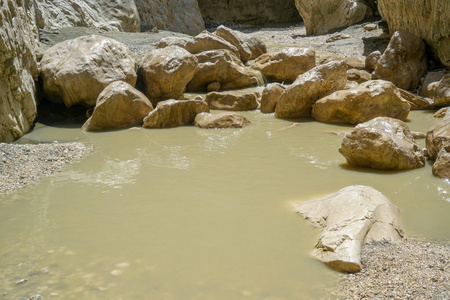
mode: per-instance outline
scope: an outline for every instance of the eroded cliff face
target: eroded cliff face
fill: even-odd
[[[36,90],[34,81],[38,76],[38,69],[35,52],[37,48],[37,29],[35,23],[35,9],[33,0],[0,0],[0,142],[10,142],[18,138],[29,131],[36,117]]]

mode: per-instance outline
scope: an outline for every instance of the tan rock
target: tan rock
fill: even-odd
[[[275,110],[276,105],[283,92],[285,91],[286,87],[283,85],[276,83],[272,83],[267,85],[264,89],[262,93],[260,109],[262,113],[273,113]]]
[[[378,25],[373,23],[371,23],[366,25],[362,28],[367,31],[371,31],[377,29],[378,27]]]
[[[172,46],[161,49],[157,49],[142,55],[138,57],[137,61],[139,66],[138,71],[139,80],[138,85],[139,89],[143,91],[150,100],[154,106],[160,101],[170,99],[178,99],[182,97],[188,83],[193,77],[198,65],[198,59],[186,50],[177,46]]]
[[[420,96],[427,97],[433,99],[437,85],[441,79],[445,76],[445,72],[440,71],[436,72],[428,72],[422,84]]]
[[[359,124],[381,116],[396,118],[405,121],[409,113],[410,109],[409,103],[402,98],[399,91],[391,82],[379,80],[373,80],[362,83],[354,89],[338,91],[317,101],[314,105],[312,111],[312,117],[320,122],[333,123]]]
[[[439,82],[436,86],[434,96],[434,105],[439,106],[449,106],[450,104],[450,73],[444,76]]]
[[[212,82],[207,85],[207,91],[209,92],[213,92],[213,91],[215,92],[220,91],[221,86],[220,83],[220,82],[215,81],[217,82]]]
[[[324,198],[296,204],[295,210],[315,226],[323,229],[312,255],[331,268],[343,272],[359,272],[362,268],[360,256],[362,246],[365,242],[380,241],[398,242],[405,235],[399,209],[384,195],[372,187],[366,186],[349,186]]]
[[[432,100],[428,98],[421,97],[408,91],[401,89],[399,89],[401,95],[403,99],[407,101],[410,105],[411,106],[411,110],[433,110],[436,108],[435,107]]]
[[[335,41],[339,40],[346,39],[350,38],[350,36],[345,34],[339,33],[337,33],[326,39],[326,43],[334,42]]]
[[[427,56],[425,50],[425,45],[421,39],[406,31],[396,31],[392,37],[387,48],[377,63],[375,70],[375,74],[377,78],[390,81],[400,88],[408,90],[417,88],[421,77],[424,76],[427,70]]]
[[[287,87],[285,91],[281,96],[277,103],[275,110],[275,116],[278,118],[291,118],[310,117],[313,104],[321,98],[345,87],[347,81],[346,68],[344,61],[333,61],[326,64],[318,66],[299,76],[291,86]]]
[[[349,69],[348,71],[347,69],[348,80],[357,82],[358,84],[371,80],[371,74],[366,71],[362,70],[354,69]]]
[[[365,69],[365,63],[360,59],[356,57],[349,57],[345,59],[345,63],[346,63],[348,69],[352,69],[363,70]]]
[[[241,111],[254,110],[258,108],[258,97],[257,93],[253,92],[229,91],[224,92],[211,92],[207,94],[205,100],[208,104],[210,109],[222,110],[235,111]]]
[[[137,90],[129,84],[121,81],[116,81],[107,86],[98,97],[96,106],[91,116],[82,127],[82,130],[89,131],[100,131],[110,129],[116,129],[125,128],[142,125],[144,119],[153,109],[152,105],[145,95]]]
[[[432,116],[435,118],[443,118],[445,117],[449,115],[447,114],[449,111],[449,107],[444,107],[440,109]]]
[[[356,87],[360,84],[354,81],[348,80],[344,89],[346,90],[355,88]]]
[[[377,51],[372,52],[366,57],[365,64],[365,68],[368,72],[372,72],[375,70],[378,60],[381,58],[382,54],[380,51],[376,50]]]
[[[254,69],[259,70],[266,78],[270,82],[281,82],[292,83],[300,75],[315,67],[315,51],[311,48],[287,48],[276,52],[270,52],[262,55],[257,58],[251,67]]]
[[[137,78],[136,73],[137,65],[130,50],[123,44],[112,39],[94,35],[90,36],[84,36],[57,44],[44,52],[41,62],[41,74],[45,96],[49,101],[59,103],[63,102],[68,108],[75,105],[95,106],[98,95],[112,82],[122,80],[134,86]]]
[[[432,168],[433,175],[434,175],[440,178],[446,179],[450,179],[450,144],[446,144],[448,145],[443,146],[439,152],[435,161]]]
[[[251,125],[251,123],[248,119],[243,116],[236,113],[227,112],[223,112],[218,114],[202,113],[198,114],[195,119],[195,126],[201,128],[210,129],[233,128],[242,128]]]
[[[167,128],[188,125],[192,125],[197,114],[204,112],[209,112],[209,108],[206,102],[198,100],[166,100],[158,103],[155,109],[148,114],[144,119],[143,128]]]
[[[433,126],[430,129],[427,133],[426,140],[426,147],[428,155],[431,159],[436,159],[442,147],[446,146],[446,145],[450,144],[450,118],[444,118],[443,120],[437,123]]]

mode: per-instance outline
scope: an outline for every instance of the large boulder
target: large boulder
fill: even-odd
[[[280,82],[291,83],[295,81],[297,77],[315,67],[316,64],[315,59],[315,51],[311,48],[286,48],[279,51],[266,53],[258,57],[253,64],[252,68],[260,71],[266,78],[270,82]]]
[[[208,104],[200,100],[166,100],[158,103],[155,109],[148,114],[144,119],[143,128],[167,128],[188,125],[192,125],[197,114],[204,112],[209,112]]]
[[[382,116],[395,118],[406,121],[408,115],[410,110],[410,104],[402,98],[400,92],[391,82],[380,80],[373,80],[362,83],[353,89],[338,91],[317,101],[314,105],[312,111],[313,118],[319,121],[329,123],[335,123],[356,124],[368,121],[376,117]]]
[[[437,83],[434,94],[434,105],[439,106],[449,106],[450,104],[450,73],[448,74],[447,74]]]
[[[233,91],[227,91],[225,92],[211,92],[206,95],[205,100],[208,104],[211,109],[221,110],[236,111],[241,111],[254,110],[258,108],[258,93],[250,91],[249,92]]]
[[[450,144],[450,117],[445,117],[443,120],[437,123],[433,126],[430,129],[427,133],[426,138],[426,147],[428,156],[433,160],[437,158],[438,154],[442,148]]]
[[[348,163],[356,166],[369,167],[377,169],[399,170],[416,168],[425,166],[425,157],[420,148],[417,144],[408,126],[403,122],[396,119],[385,117],[377,117],[367,122],[357,125],[352,132],[346,135],[343,140],[339,151],[346,159]]]
[[[196,57],[183,48],[176,46],[153,50],[138,57],[138,88],[142,90],[150,100],[154,106],[160,101],[170,99],[178,99],[182,97],[188,83],[193,77],[198,65],[198,61]]]
[[[136,72],[137,66],[135,59],[129,49],[123,44],[112,39],[95,35],[91,35],[65,41],[54,46],[46,50],[41,61],[41,74],[44,92],[47,99],[52,102],[63,103],[68,107],[76,105],[95,106],[98,95],[112,82],[122,80],[134,86],[137,78]]]
[[[86,121],[82,127],[82,130],[89,131],[100,131],[110,129],[116,129],[125,128],[142,125],[144,118],[154,109],[151,103],[144,94],[140,92],[129,84],[121,81],[116,81],[107,86],[98,97],[96,105],[90,118]]]
[[[209,129],[213,129],[236,128],[242,128],[251,125],[251,123],[248,119],[241,115],[236,113],[228,112],[222,112],[217,114],[205,113],[207,112],[198,114],[195,118],[195,126],[200,128]]]
[[[312,254],[331,268],[343,272],[359,272],[362,268],[360,256],[362,246],[365,242],[382,241],[397,242],[404,236],[404,232],[399,209],[384,195],[372,187],[355,185],[344,188],[324,198],[300,203],[295,207],[298,212],[315,226],[323,230]]]
[[[261,100],[260,111],[263,113],[273,113],[275,110],[276,105],[281,96],[285,90],[286,88],[285,86],[278,83],[272,83],[267,85],[264,89],[262,93]]]
[[[37,31],[33,17],[35,13],[34,2],[30,0],[26,0],[20,1],[20,5],[16,0],[1,1],[0,10],[0,124],[0,142],[10,142],[16,139],[28,132],[33,125],[37,112],[37,102],[35,82],[38,76],[38,67],[35,53],[38,47],[38,43],[36,39]]]
[[[263,84],[261,73],[258,71],[245,67],[239,58],[231,52],[227,50],[212,50],[196,54],[199,64],[194,76],[187,86],[187,90],[191,92],[196,92],[205,91],[208,85],[212,82],[219,82],[222,89],[236,89],[249,87]]]
[[[373,15],[372,8],[363,0],[325,0],[320,1],[314,0],[295,0],[295,4],[299,12],[303,19],[307,35],[322,34],[328,33],[332,29],[348,26],[357,23],[366,18]]]
[[[432,50],[435,56],[439,58],[440,62],[444,65],[450,67],[450,13],[450,1],[422,0],[404,0],[400,1],[384,0],[378,0],[378,8],[381,15],[387,22],[391,33],[400,30],[405,30],[425,40]]]
[[[321,98],[345,87],[347,80],[346,67],[344,61],[334,61],[318,66],[299,76],[298,77],[291,86],[288,86],[278,101],[275,110],[275,116],[278,118],[289,118],[310,117],[313,104]]]
[[[433,165],[432,168],[433,175],[434,175],[440,178],[446,179],[450,179],[450,143],[441,148]]]
[[[390,41],[387,48],[381,57],[377,62],[375,70],[375,74],[377,78],[390,81],[400,88],[408,90],[417,88],[421,77],[424,76],[427,70],[427,56],[425,50],[425,45],[421,39],[414,35],[406,31],[396,31]]]

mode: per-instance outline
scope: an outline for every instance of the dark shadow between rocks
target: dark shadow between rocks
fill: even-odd
[[[87,113],[87,108],[80,106],[76,106],[68,108],[63,104],[57,104],[53,103],[43,100],[38,106],[37,111],[39,116],[36,118],[36,122],[49,126],[55,127],[68,128],[80,128],[85,123],[88,118]]]
[[[387,46],[389,43],[390,39],[385,38],[373,37],[363,37],[362,39],[364,46],[363,56],[367,56],[371,53],[378,50],[382,53],[386,50]]]
[[[416,169],[396,170],[384,170],[376,169],[368,167],[361,167],[352,165],[348,163],[343,163],[338,165],[345,170],[349,171],[353,171],[361,173],[379,174],[382,175],[393,175],[401,173],[403,173]]]

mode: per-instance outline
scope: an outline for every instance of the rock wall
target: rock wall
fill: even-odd
[[[18,138],[30,130],[36,116],[36,90],[34,81],[38,76],[38,69],[35,52],[37,48],[37,29],[35,23],[35,9],[33,0],[0,0],[0,142],[9,142]]]
[[[450,1],[446,0],[378,0],[378,5],[379,11],[383,19],[387,21],[391,34],[399,30],[405,30],[425,40],[432,50],[434,55],[440,60],[443,65],[449,67],[450,63]]]
[[[199,6],[203,17],[207,23],[220,24],[231,22],[235,23],[256,24],[261,24],[277,22],[300,22],[301,18],[295,6],[295,0],[280,0],[276,1],[270,0],[198,0]]]

